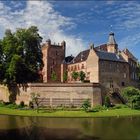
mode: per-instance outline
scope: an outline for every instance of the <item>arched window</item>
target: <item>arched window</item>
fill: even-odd
[[[84,69],[84,64],[82,64],[81,69]]]

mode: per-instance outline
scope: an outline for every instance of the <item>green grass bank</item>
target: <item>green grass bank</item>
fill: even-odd
[[[52,111],[46,110],[40,110],[39,113],[35,110],[29,110],[13,109],[4,107],[0,107],[0,114],[3,115],[11,115],[28,116],[34,116],[51,117],[113,117],[130,116],[140,116],[140,110],[133,110],[129,108],[113,109],[109,109],[97,112],[88,112],[88,113],[84,111],[69,111],[57,110],[59,111],[55,110],[56,111],[50,110]]]

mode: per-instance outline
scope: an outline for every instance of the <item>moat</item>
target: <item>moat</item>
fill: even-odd
[[[34,117],[24,117],[14,116],[0,115],[0,140],[140,140],[140,117],[124,117],[116,118],[118,117],[98,118],[56,118]]]

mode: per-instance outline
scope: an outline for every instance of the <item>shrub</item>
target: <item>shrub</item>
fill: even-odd
[[[63,75],[63,81],[66,82],[68,77],[68,74],[66,70]]]
[[[111,109],[119,109],[124,108],[128,108],[128,106],[123,104],[117,104]]]
[[[12,103],[5,106],[12,109],[16,109],[19,108],[18,105],[14,104],[16,103]]]
[[[72,78],[76,81],[78,78],[79,77],[79,73],[74,71],[72,73]]]
[[[107,107],[111,107],[111,104],[110,99],[107,95],[105,98],[105,103],[103,104]]]
[[[57,76],[55,72],[53,71],[51,75],[51,79],[52,81],[56,81],[57,80]]]
[[[87,112],[90,107],[91,107],[91,103],[90,103],[89,99],[88,99],[84,101],[82,105],[82,108],[85,109],[83,110]]]
[[[31,100],[29,103],[29,108],[33,109],[34,107],[33,102]]]
[[[89,111],[92,112],[98,112],[104,110],[108,109],[107,108],[107,107],[100,105],[98,105],[94,107]]]
[[[82,71],[80,71],[79,76],[81,81],[83,82],[86,76],[86,74]]]
[[[24,101],[21,101],[19,107],[19,108],[23,108],[25,105],[24,106]]]

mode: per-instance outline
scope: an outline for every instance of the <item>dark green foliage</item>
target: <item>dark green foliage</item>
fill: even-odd
[[[80,71],[79,76],[81,81],[84,81],[86,75],[85,74],[83,71]]]
[[[98,112],[104,110],[108,109],[107,108],[106,106],[98,105],[94,107],[90,110],[88,111],[93,112]]]
[[[31,28],[25,29],[16,29],[18,30],[14,33],[11,32],[11,30],[6,30],[4,38],[0,41],[0,80],[1,82],[9,85],[12,84],[21,84],[29,82],[33,82],[38,80],[40,76],[38,72],[38,71],[42,69],[43,65],[42,57],[41,46],[40,44],[42,40],[43,39],[39,36],[37,27],[33,26],[29,27]]]
[[[25,106],[24,101],[21,101],[19,106],[22,108]]]
[[[68,75],[67,71],[65,71],[63,77],[63,81],[66,82],[68,77]]]
[[[128,106],[123,104],[117,104],[111,108],[114,109],[119,109],[124,108],[128,108]]]
[[[74,71],[73,73],[72,71],[72,78],[75,80],[77,80],[79,76],[79,73]]]
[[[140,99],[140,90],[136,88],[132,87],[127,87],[123,89],[122,92],[123,97],[127,100],[128,106],[130,103],[131,107],[132,108],[136,108],[134,107],[139,108],[140,107],[140,103],[139,105]]]
[[[33,102],[31,100],[29,103],[29,108],[33,109],[34,107]]]
[[[56,81],[57,80],[57,76],[55,72],[53,71],[51,75],[51,79],[52,81]]]
[[[91,103],[90,103],[89,99],[88,99],[84,101],[82,105],[82,108],[85,109],[83,110],[87,112],[90,107],[91,107]]]
[[[111,105],[110,98],[107,96],[106,95],[104,103],[105,107],[111,107]]]

